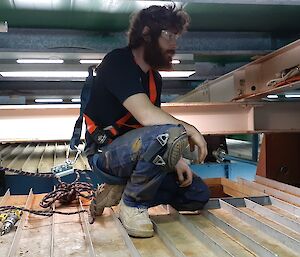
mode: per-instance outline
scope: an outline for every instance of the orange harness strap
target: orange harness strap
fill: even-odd
[[[152,103],[155,104],[155,103],[157,96],[156,86],[154,78],[153,71],[149,69],[149,98]],[[131,112],[127,112],[123,117],[118,120],[115,123],[118,127],[127,126],[125,127],[138,128],[143,126],[139,124],[134,125],[126,124],[126,123],[132,116]],[[96,125],[92,119],[85,114],[84,115],[88,132],[91,134],[96,130],[98,126]],[[110,126],[109,130],[113,136],[116,136],[118,133],[117,129],[113,126]]]

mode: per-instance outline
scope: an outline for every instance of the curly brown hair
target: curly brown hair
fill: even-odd
[[[179,34],[183,33],[187,28],[190,22],[190,18],[188,14],[181,8],[177,9],[175,5],[163,6],[158,6],[154,5],[144,9],[143,9],[131,17],[128,33],[129,43],[128,45],[133,49],[137,48],[142,45],[145,41],[145,36],[150,36],[151,40],[157,40],[160,35],[162,30],[171,30]],[[145,35],[143,31],[146,26],[150,29],[149,34]]]

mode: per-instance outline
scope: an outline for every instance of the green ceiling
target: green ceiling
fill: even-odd
[[[93,30],[102,31],[123,31],[127,29],[129,14],[151,4],[151,1],[108,0],[0,0],[0,21],[7,21],[10,28],[52,28]],[[190,29],[196,31],[202,30],[211,31],[281,31],[299,31],[300,17],[300,5],[288,5],[270,4],[270,5],[210,3],[201,3],[201,1],[183,1],[185,10],[191,15],[192,21]]]

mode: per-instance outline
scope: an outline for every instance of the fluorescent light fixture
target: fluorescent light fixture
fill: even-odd
[[[174,64],[180,64],[180,60],[174,59],[174,61],[173,59],[171,63]]]
[[[71,99],[71,102],[76,103],[80,103],[81,101],[81,99],[79,98],[75,98]]]
[[[102,59],[98,59],[92,60],[93,59],[87,60],[83,60],[83,59],[79,61],[81,64],[100,64],[102,61]]]
[[[35,102],[38,103],[59,103],[63,102],[63,99],[56,99],[52,98],[46,99],[47,98],[42,98],[40,99],[35,99]]]
[[[5,22],[0,22],[0,32],[8,32],[8,25],[7,21],[3,21]]]
[[[160,75],[164,78],[177,78],[182,77],[180,78],[185,78],[189,77],[195,73],[195,71],[159,71]]]
[[[42,64],[60,64],[64,63],[64,60],[60,59],[16,59],[17,63],[24,64],[35,64],[33,63]]]
[[[4,77],[20,77],[39,78],[84,78],[88,76],[88,71],[12,71],[10,72],[0,72],[0,75]]]
[[[267,95],[267,98],[272,99],[277,99],[278,97],[278,95]]]
[[[300,98],[300,94],[286,94],[285,97],[288,98]]]

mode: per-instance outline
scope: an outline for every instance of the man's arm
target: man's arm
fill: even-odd
[[[152,104],[147,95],[143,93],[139,93],[129,97],[125,100],[123,104],[126,109],[133,115],[138,122],[144,126],[158,125],[169,124],[182,124],[188,134],[192,152],[194,150],[194,146],[197,145],[199,148],[199,161],[203,162],[207,154],[207,146],[205,141],[203,137],[199,131],[193,126],[181,120],[176,119],[171,115],[164,111],[160,108]]]

